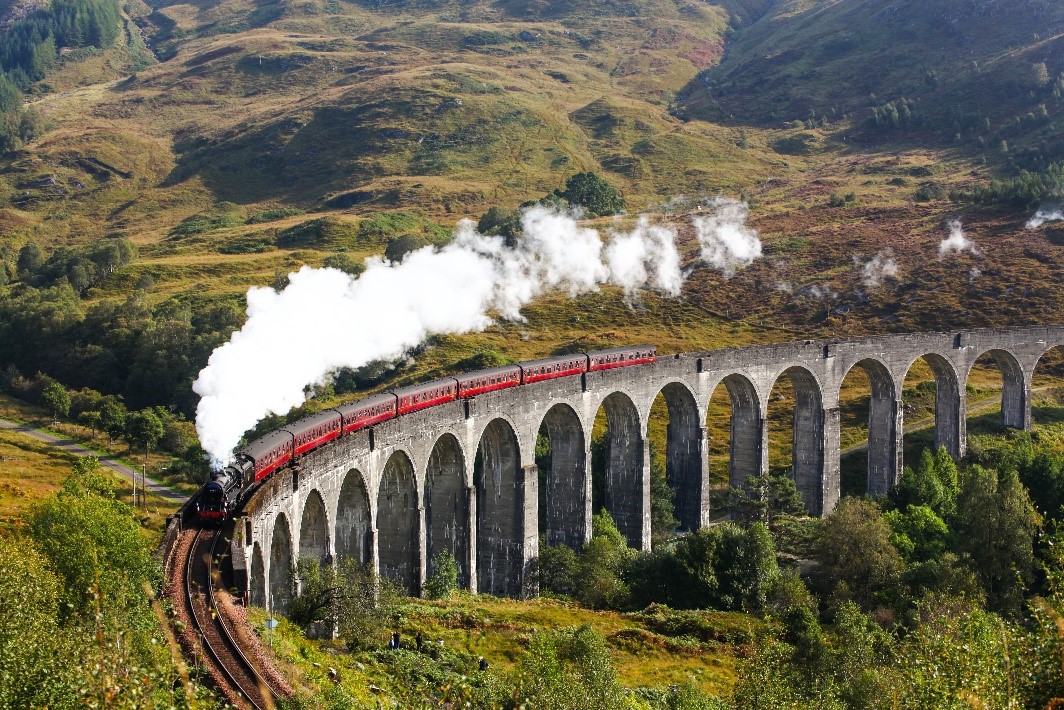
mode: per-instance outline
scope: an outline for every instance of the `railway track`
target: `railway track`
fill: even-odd
[[[276,694],[243,652],[225,621],[224,616],[216,607],[214,591],[215,580],[220,578],[215,562],[219,542],[222,538],[221,531],[206,531],[196,527],[184,569],[184,582],[185,604],[201,650],[201,654],[215,681],[230,700],[239,706],[263,710],[272,710],[275,706]]]

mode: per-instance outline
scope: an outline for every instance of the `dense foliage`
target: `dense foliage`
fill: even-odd
[[[24,88],[44,78],[58,62],[60,50],[86,47],[107,48],[114,44],[121,30],[121,15],[114,0],[55,0],[8,27],[0,41],[0,67],[11,76],[14,82]]]
[[[36,507],[28,522],[28,534],[0,538],[0,609],[4,609],[4,622],[0,630],[0,708],[40,707],[65,708],[84,707],[188,707],[204,690],[188,682],[187,674],[172,654],[169,639],[160,623],[162,611],[155,599],[162,575],[131,508],[116,499],[112,477],[103,473],[94,457],[79,460],[59,493]]]
[[[42,129],[42,121],[40,116],[35,110],[24,107],[22,93],[13,81],[0,72],[0,154],[8,153],[19,149],[26,143],[37,137]]]

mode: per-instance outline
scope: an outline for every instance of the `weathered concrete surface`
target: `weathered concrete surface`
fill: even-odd
[[[734,485],[767,470],[767,401],[777,379],[787,377],[795,390],[793,473],[805,503],[815,515],[830,512],[840,497],[838,400],[842,381],[854,366],[864,369],[871,383],[868,490],[883,495],[899,476],[902,462],[903,408],[900,400],[906,373],[921,357],[929,363],[936,381],[935,441],[957,457],[965,451],[965,384],[972,366],[984,353],[992,356],[1003,372],[1003,423],[1018,428],[1029,428],[1031,380],[1037,361],[1051,348],[1064,345],[1064,326],[869,337],[845,341],[818,340],[659,357],[656,363],[536,383],[422,411],[343,438],[305,457],[296,468],[278,472],[253,493],[245,508],[253,533],[244,541],[251,564],[250,595],[258,604],[268,591],[282,610],[296,585],[293,551],[327,560],[354,557],[418,594],[432,572],[431,561],[438,552],[451,552],[458,562],[461,583],[473,591],[515,596],[535,594],[534,567],[539,545],[539,473],[534,459],[537,435],[543,426],[551,443],[550,470],[544,472],[547,540],[578,547],[589,538],[591,510],[591,432],[597,412],[604,408],[609,424],[605,504],[631,544],[647,550],[650,539],[648,419],[659,392],[668,406],[667,477],[677,489],[677,516],[686,530],[703,526],[710,517],[704,418],[714,389],[724,383],[732,403],[730,479]]]

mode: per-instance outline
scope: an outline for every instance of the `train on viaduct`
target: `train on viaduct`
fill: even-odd
[[[842,340],[813,340],[657,357],[655,362],[532,383],[451,402],[396,418],[330,442],[267,478],[246,499],[233,543],[234,563],[244,567],[251,603],[283,611],[297,590],[296,560],[311,556],[328,563],[350,557],[418,595],[432,573],[432,561],[440,552],[451,552],[458,564],[460,586],[475,592],[519,598],[536,594],[535,566],[540,540],[540,474],[535,462],[537,435],[544,426],[550,441],[550,470],[545,472],[545,540],[578,548],[590,538],[592,510],[591,433],[597,413],[604,408],[609,427],[604,503],[631,546],[646,550],[650,544],[650,459],[646,436],[652,404],[661,393],[668,407],[666,461],[668,481],[676,491],[676,515],[683,529],[695,530],[710,521],[706,413],[714,390],[723,383],[731,402],[729,482],[735,486],[768,469],[767,405],[774,384],[785,377],[794,388],[792,477],[811,514],[827,515],[841,498],[839,389],[850,370],[862,368],[870,383],[867,489],[871,495],[885,494],[901,475],[903,447],[903,383],[912,365],[923,358],[933,372],[935,384],[935,443],[959,458],[966,450],[966,381],[975,361],[989,354],[1002,372],[1002,423],[1023,430],[1031,427],[1031,384],[1036,364],[1050,349],[1064,345],[1064,325],[880,336]]]

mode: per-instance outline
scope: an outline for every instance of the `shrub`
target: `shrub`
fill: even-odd
[[[627,706],[624,691],[619,682],[603,637],[587,625],[575,629],[553,630],[535,635],[518,668],[517,696],[526,700],[528,706],[535,708],[585,708],[589,710],[614,710]]]

